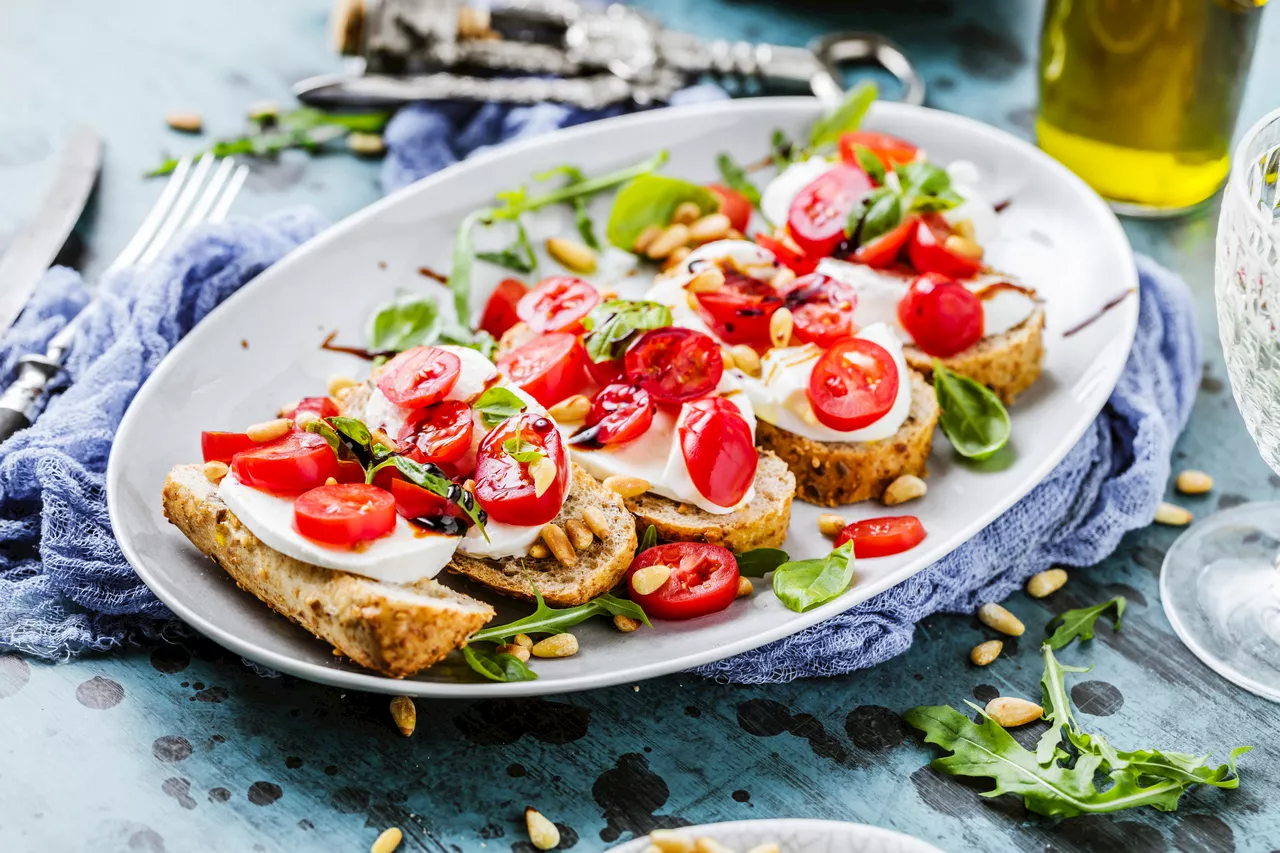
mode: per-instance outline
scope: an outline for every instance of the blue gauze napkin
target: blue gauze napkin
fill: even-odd
[[[110,534],[103,489],[106,458],[115,428],[140,384],[174,343],[217,303],[322,226],[314,214],[294,212],[257,222],[234,222],[201,230],[157,266],[140,275],[124,273],[103,283],[108,309],[78,336],[68,368],[74,383],[31,428],[0,447],[0,646],[48,658],[63,658],[146,639],[172,629],[172,616],[137,579]],[[884,661],[909,647],[915,622],[934,612],[970,612],[977,604],[1006,597],[1030,575],[1051,565],[1091,566],[1112,552],[1125,532],[1150,524],[1167,479],[1173,442],[1185,424],[1198,385],[1200,356],[1189,291],[1180,277],[1141,257],[1140,326],[1125,370],[1103,413],[1048,478],[970,542],[903,584],[796,636],[698,670],[703,675],[734,682],[757,683],[848,672]],[[387,129],[388,154],[381,177],[388,192],[490,146],[618,112],[586,112],[557,105],[515,108],[491,105],[417,105],[400,111]],[[55,269],[47,276],[32,304],[0,346],[0,376],[9,382],[17,355],[43,349],[45,343],[85,301],[85,289],[73,272]],[[694,87],[677,98],[684,103],[724,97],[715,87]]]

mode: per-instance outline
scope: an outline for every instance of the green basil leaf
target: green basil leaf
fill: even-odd
[[[854,153],[859,165],[877,185],[883,185],[886,178],[886,170],[883,162],[879,156],[863,145],[858,144],[854,146]]]
[[[518,435],[506,440],[502,443],[503,451],[510,457],[521,463],[531,463],[546,455],[544,450],[539,446],[526,441]]]
[[[582,322],[588,334],[582,339],[587,353],[594,363],[601,363],[621,358],[632,340],[639,332],[669,326],[673,322],[670,308],[658,303],[642,301],[612,300],[596,306]]]
[[[989,389],[973,380],[948,370],[938,359],[933,360],[933,384],[938,403],[942,410],[939,424],[956,451],[964,457],[977,460],[987,459],[1008,443],[1011,431],[1010,419],[1004,405]]]
[[[772,131],[770,147],[770,157],[775,168],[779,173],[783,171],[802,154],[794,143],[783,130],[776,128]]]
[[[869,81],[864,81],[849,91],[840,105],[834,110],[816,121],[811,130],[809,144],[812,149],[837,143],[841,134],[857,130],[870,107],[877,97],[877,87]]]
[[[890,191],[879,194],[873,200],[868,196],[870,203],[862,217],[860,229],[857,233],[859,244],[865,245],[897,227],[902,222],[902,208],[898,195]]]
[[[327,420],[340,435],[344,436],[362,448],[368,449],[372,441],[371,433],[362,422],[354,418],[335,416]]]
[[[567,608],[553,608],[547,605],[537,588],[533,585],[536,602],[535,611],[528,616],[503,625],[487,627],[477,632],[469,639],[469,643],[480,641],[505,642],[519,634],[558,634],[594,616],[610,616],[620,614],[638,619],[651,627],[649,620],[640,607],[632,602],[619,599],[607,593],[583,604]]]
[[[757,548],[736,556],[738,568],[741,575],[749,577],[762,577],[769,572],[774,571],[789,560],[789,555],[784,550],[773,548]]]
[[[368,335],[370,349],[374,351],[401,351],[434,342],[439,332],[439,308],[436,300],[418,296],[409,296],[395,300],[380,307],[371,320]]]
[[[952,209],[963,203],[964,199],[952,190],[945,190],[936,195],[913,197],[910,202],[910,211],[914,213],[921,213],[940,212]]]
[[[922,160],[915,160],[895,168],[895,172],[904,193],[914,193],[920,195],[937,195],[952,188],[950,178],[945,169],[930,162]]]
[[[719,198],[704,187],[676,178],[653,174],[645,174],[634,179],[620,190],[614,200],[607,226],[606,234],[610,243],[627,251],[631,251],[639,234],[649,225],[665,225],[670,222],[677,207],[686,202],[695,203],[704,215],[719,209]]]
[[[496,648],[488,645],[477,645],[472,642],[462,648],[465,660],[471,669],[489,680],[497,682],[530,681],[538,677],[523,661],[511,654],[497,652]]]
[[[496,347],[496,342],[490,334],[482,330],[471,331],[465,327],[455,323],[445,324],[438,335],[438,343],[468,347],[476,350],[491,360]]]
[[[790,609],[797,612],[805,612],[832,600],[843,593],[852,581],[854,565],[853,544],[850,540],[823,558],[784,563],[774,570],[772,584],[775,595]]]
[[[650,548],[655,547],[658,543],[658,538],[656,526],[650,524],[645,530],[639,542],[636,555]]]
[[[575,225],[585,244],[598,252],[601,248],[598,240],[594,232],[594,225],[589,213],[587,198],[583,196],[575,196],[570,201],[575,214]],[[567,185],[579,184],[586,179],[581,170],[571,165],[563,165],[534,176],[535,180],[543,181],[557,175],[564,175],[567,179]]]
[[[477,252],[475,256],[479,259],[524,274],[533,273],[537,268],[537,259],[533,247],[530,242],[523,224],[516,219],[517,237],[510,246],[496,252]]]
[[[498,386],[485,390],[472,404],[472,409],[480,414],[482,422],[486,428],[492,429],[510,417],[517,415],[524,411],[527,407],[526,403],[510,389]]]
[[[397,455],[390,458],[369,473],[369,483],[379,468],[392,464],[405,479],[414,484],[450,501],[460,508],[488,541],[481,510],[471,493],[455,485],[437,466],[430,464],[422,464],[406,457]]]
[[[322,419],[307,422],[304,430],[310,432],[321,435],[326,441],[337,456],[341,459],[346,448],[345,444],[341,441],[337,433],[329,423]]]
[[[761,192],[750,180],[745,170],[726,153],[721,152],[716,160],[720,174],[726,186],[742,195],[754,207],[758,209],[761,202]]]

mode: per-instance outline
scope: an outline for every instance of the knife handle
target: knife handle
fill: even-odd
[[[26,413],[7,408],[0,408],[0,444],[16,433],[30,426],[31,422]]]
[[[31,425],[35,407],[45,388],[61,368],[58,363],[44,356],[28,355],[19,360],[19,371],[17,379],[0,395],[0,442],[4,441],[17,432]]]

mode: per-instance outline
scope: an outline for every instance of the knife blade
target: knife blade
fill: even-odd
[[[92,128],[85,126],[77,130],[65,151],[58,166],[54,182],[35,217],[19,233],[0,260],[0,334],[6,332],[22,311],[44,273],[51,265],[79,219],[95,184],[101,164],[101,140]]]

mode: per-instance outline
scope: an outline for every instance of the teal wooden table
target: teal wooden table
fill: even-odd
[[[1041,602],[1017,594],[1006,604],[1029,625],[1029,636],[987,670],[970,666],[966,653],[984,634],[970,616],[941,616],[920,624],[911,651],[874,669],[843,677],[764,687],[723,686],[685,674],[603,691],[528,701],[419,702],[417,734],[406,740],[392,726],[385,697],[347,693],[289,678],[264,679],[209,642],[129,650],[56,666],[0,655],[0,851],[362,851],[388,825],[404,829],[406,851],[528,850],[522,812],[531,803],[562,825],[562,847],[591,852],[659,826],[757,817],[798,816],[862,821],[912,833],[951,851],[1270,851],[1280,846],[1280,708],[1236,689],[1202,666],[1175,638],[1161,610],[1157,583],[1162,557],[1177,531],[1154,527],[1129,536],[1101,566],[1075,571],[1064,590]],[[79,122],[95,124],[107,142],[106,165],[96,202],[67,256],[93,274],[121,248],[159,189],[138,176],[165,154],[194,144],[163,127],[166,109],[198,109],[212,130],[238,128],[247,104],[265,98],[286,101],[290,82],[337,66],[327,49],[326,2],[299,0],[196,2],[47,0],[0,8],[0,248],[37,203],[60,146]],[[905,731],[897,716],[908,707],[1008,695],[1037,696],[1041,664],[1033,638],[1055,613],[1120,593],[1131,601],[1123,630],[1063,653],[1063,660],[1096,665],[1071,691],[1088,725],[1120,744],[1225,753],[1243,742],[1257,748],[1243,760],[1240,790],[1193,792],[1173,816],[1147,810],[1055,821],[1030,815],[1015,798],[980,799],[977,786],[938,775],[925,765],[935,753]],[[907,47],[930,85],[930,102],[1028,137],[1033,109],[1038,3],[936,0],[826,3],[647,0],[641,4],[669,22],[707,35],[799,42],[834,28],[887,31]],[[1125,223],[1135,247],[1180,271],[1193,287],[1207,351],[1201,395],[1174,464],[1211,471],[1218,483],[1212,495],[1182,501],[1200,515],[1250,499],[1280,498],[1280,482],[1258,458],[1233,404],[1217,343],[1211,287],[1215,206],[1175,223]],[[290,156],[255,173],[236,210],[251,215],[298,203],[314,204],[335,220],[376,199],[376,165],[340,155],[313,160]],[[1280,72],[1280,17],[1266,20],[1241,125],[1280,104],[1269,82]]]

